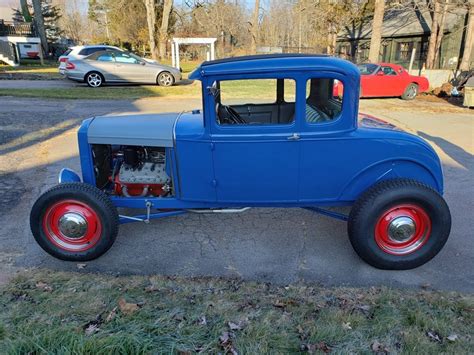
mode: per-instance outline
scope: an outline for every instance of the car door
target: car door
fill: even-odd
[[[104,51],[102,52],[98,52],[89,57],[83,60],[89,65],[88,71],[97,71],[101,73],[104,77],[106,82],[113,82],[118,80],[115,74],[115,61],[113,55],[109,52]]]
[[[114,52],[116,67],[115,71],[116,75],[121,81],[143,83],[150,81],[150,71],[145,62],[143,62],[127,53],[123,52]]]
[[[210,106],[211,136],[216,189],[218,202],[237,203],[244,205],[254,205],[297,201],[299,157],[298,131],[294,106],[292,111],[277,109],[279,104],[276,99],[276,78],[269,79],[249,79],[221,81],[218,93]],[[257,112],[259,104],[267,108],[273,104],[276,111],[280,111],[281,116],[272,123],[265,120],[261,122],[250,122],[245,119],[246,123],[231,123],[223,116],[229,111],[226,107],[237,112],[232,106],[251,105]],[[289,79],[284,82],[293,81]]]
[[[359,157],[351,155],[352,151],[347,149],[351,145],[350,135],[354,128],[355,123],[352,118],[357,109],[356,89],[344,81],[344,77],[337,73],[327,73],[324,77],[322,73],[307,77],[306,93],[303,112],[300,144],[299,203],[320,203],[336,200],[340,193],[340,189],[347,183],[346,178],[354,160]],[[339,89],[336,93],[333,85],[336,80],[344,85],[337,84]]]
[[[381,82],[380,91],[383,96],[399,96],[403,93],[404,87],[403,83],[403,79],[395,69],[390,66],[386,65],[382,65],[379,71],[382,71],[383,75],[379,76],[381,78]]]

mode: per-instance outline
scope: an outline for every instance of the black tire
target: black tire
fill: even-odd
[[[87,73],[84,78],[85,81],[88,86],[94,88],[100,87],[104,85],[105,84],[105,80],[104,76],[101,73],[94,71]]]
[[[175,81],[174,77],[170,72],[164,71],[159,74],[157,78],[157,84],[161,86],[168,87],[173,85]]]
[[[119,217],[116,209],[107,195],[96,187],[82,183],[63,183],[52,188],[39,197],[32,208],[30,216],[30,225],[34,238],[45,251],[58,259],[70,261],[87,261],[97,258],[106,252],[113,244],[118,233]],[[76,224],[66,225],[67,221],[66,214],[68,217],[81,218],[85,223],[85,232]],[[69,238],[62,231],[60,225],[63,218],[63,229],[72,234],[80,233]],[[66,212],[61,214],[61,210]]]
[[[381,182],[368,189],[355,203],[349,215],[348,228],[349,239],[355,251],[364,261],[379,269],[402,270],[415,268],[431,260],[444,246],[449,236],[451,225],[451,217],[449,209],[444,199],[434,190],[428,186],[417,181],[405,179],[395,179]],[[404,244],[394,245],[384,243],[383,237],[388,238],[389,242],[394,242],[393,235],[389,233],[389,228],[395,219],[402,217],[406,210],[409,214],[414,212],[412,221],[418,220],[417,229],[424,225],[426,226],[417,243],[415,237],[419,231],[406,235],[414,235],[413,239],[408,238],[407,243],[413,240],[412,245],[402,248]],[[390,221],[386,229],[381,228]],[[393,211],[391,215],[387,215],[388,211]],[[428,236],[422,239],[423,234]],[[428,222],[423,224],[423,219]]]
[[[405,90],[401,97],[402,99],[407,100],[411,100],[415,99],[418,93],[418,85],[414,83],[410,83]]]

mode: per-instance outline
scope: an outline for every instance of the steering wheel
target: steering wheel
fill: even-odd
[[[230,120],[233,121],[234,124],[247,124],[248,122],[240,116],[236,110],[231,107],[227,105],[225,105],[224,108],[229,117]]]

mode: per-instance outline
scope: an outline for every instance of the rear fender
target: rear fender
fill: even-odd
[[[441,194],[443,193],[443,184],[427,167],[415,161],[405,160],[389,160],[374,164],[363,170],[348,183],[339,197],[340,200],[349,201],[355,201],[366,190],[373,185],[381,181],[398,178],[414,179],[431,187]]]

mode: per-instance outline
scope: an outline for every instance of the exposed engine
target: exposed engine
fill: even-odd
[[[163,197],[169,194],[171,190],[171,180],[166,171],[166,157],[165,148],[151,147],[123,146],[113,146],[95,145],[93,148],[96,174],[96,178],[98,185],[106,186],[112,183],[112,191],[117,195],[131,197],[161,196]]]

